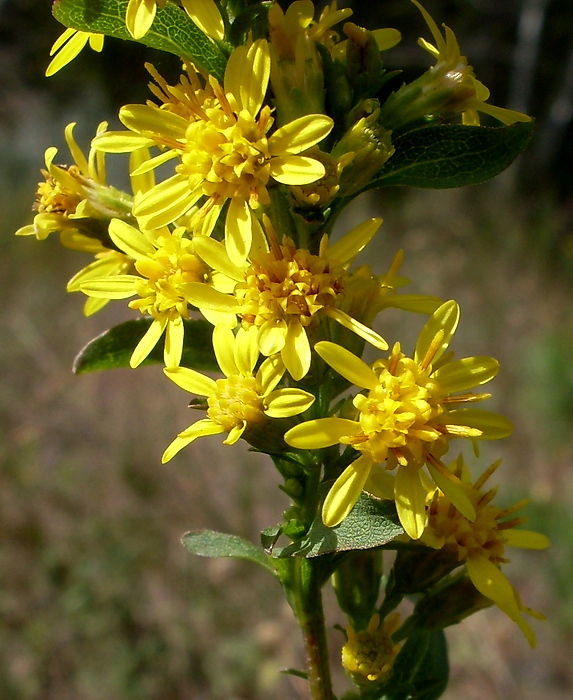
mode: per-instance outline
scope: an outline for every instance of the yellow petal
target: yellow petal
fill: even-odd
[[[140,260],[155,255],[156,249],[140,231],[122,220],[118,219],[112,219],[109,225],[108,231],[111,239],[120,249],[135,260]]]
[[[475,408],[465,408],[449,411],[444,418],[444,423],[461,426],[466,426],[480,430],[479,439],[489,440],[506,438],[512,433],[513,427],[510,421],[505,417],[493,412]]]
[[[513,588],[508,580],[498,567],[481,554],[469,554],[467,562],[467,568],[469,577],[474,585],[482,595],[492,600],[497,604],[506,605],[511,605],[515,601]]]
[[[287,431],[284,437],[287,444],[298,449],[319,449],[337,444],[341,438],[354,435],[360,433],[360,425],[358,422],[341,418],[332,417],[328,418],[321,418],[305,422],[298,425]]]
[[[270,319],[261,326],[259,332],[258,340],[261,353],[266,356],[270,356],[275,354],[281,352],[285,344],[287,332],[287,323],[283,320]]]
[[[504,532],[504,537],[505,543],[509,546],[530,549],[540,550],[548,548],[551,544],[549,539],[541,533],[533,531],[510,529]]]
[[[228,255],[225,246],[220,242],[208,236],[195,236],[193,239],[194,250],[205,263],[215,270],[236,281],[244,281],[244,267],[235,265],[230,259]]]
[[[111,299],[125,299],[136,294],[135,288],[137,284],[142,278],[132,275],[116,275],[110,278],[97,278],[88,280],[80,285],[80,290],[89,296]]]
[[[395,502],[400,521],[405,531],[412,539],[416,540],[420,538],[424,530],[426,521],[426,493],[422,485],[419,470],[400,467],[395,477]]]
[[[379,384],[378,378],[371,368],[359,358],[345,348],[329,341],[321,341],[315,345],[314,349],[323,360],[337,372],[351,383],[356,385],[362,388],[373,389]]]
[[[281,356],[288,371],[294,380],[298,381],[304,377],[309,371],[311,362],[311,348],[304,328],[298,319],[291,319],[288,325],[284,347],[281,352]]]
[[[441,390],[445,393],[455,393],[468,390],[475,387],[483,385],[495,377],[499,370],[499,362],[495,359],[491,357],[470,357],[447,363],[433,372],[432,378],[439,382]]]
[[[459,512],[471,522],[475,521],[476,517],[476,511],[467,494],[463,488],[459,479],[452,473],[449,478],[434,466],[428,463],[428,469],[435,483]]]
[[[375,347],[381,350],[387,350],[389,346],[387,342],[377,333],[369,327],[353,318],[348,314],[340,309],[336,308],[327,308],[326,314],[348,329],[352,331]]]
[[[332,486],[324,502],[322,512],[323,523],[328,527],[334,527],[341,523],[350,513],[359,497],[370,471],[372,464],[370,458],[365,455],[361,455],[345,469]]]
[[[146,136],[123,131],[109,131],[92,139],[91,146],[97,150],[108,153],[128,153],[143,148],[147,148],[156,145],[154,141]]]
[[[272,418],[285,418],[300,414],[307,410],[313,403],[315,399],[313,395],[305,391],[294,388],[284,388],[271,392],[265,399],[265,414]]]
[[[440,331],[443,331],[443,337],[430,362],[435,363],[447,348],[458,324],[460,313],[458,304],[454,301],[450,300],[441,305],[432,315],[422,330],[417,341],[414,359],[418,363],[423,361],[435,338]]]
[[[184,286],[183,292],[187,300],[197,308],[229,313],[238,310],[238,303],[236,299],[229,295],[221,293],[208,285],[203,283],[189,283]]]
[[[46,69],[45,74],[48,78],[53,75],[70,62],[81,52],[89,38],[89,33],[68,29],[59,39],[54,46],[63,46],[54,57]],[[67,40],[61,41],[64,37],[68,37]],[[53,46],[52,52],[56,53]]]
[[[270,166],[269,171],[271,176],[280,183],[288,185],[302,185],[311,183],[322,178],[325,174],[325,168],[318,160],[308,157],[292,155],[294,156],[275,157],[270,160]]]
[[[240,425],[235,425],[229,432],[227,438],[223,442],[223,444],[228,445],[234,445],[240,438],[244,432],[247,426],[247,422],[243,421]]]
[[[131,151],[129,163],[130,181],[134,195],[138,192],[144,193],[155,187],[155,178],[153,172],[148,172],[138,173],[139,168],[145,163],[151,161],[149,149],[146,147]]]
[[[284,363],[278,354],[268,357],[263,363],[262,363],[257,372],[257,379],[261,387],[262,396],[268,395],[274,389],[281,379],[285,371]]]
[[[182,355],[184,339],[184,327],[182,318],[179,316],[168,321],[166,331],[166,335],[164,349],[164,361],[166,366],[175,367],[180,364]]]
[[[273,157],[288,154],[298,154],[310,148],[318,143],[328,135],[332,129],[334,124],[332,119],[322,114],[311,114],[300,117],[277,129],[269,139],[268,144],[270,153]]]
[[[326,257],[331,261],[335,261],[345,266],[351,263],[356,256],[360,253],[377,232],[382,222],[382,218],[372,218],[358,225],[342,238],[327,248]]]
[[[155,319],[137,345],[132,354],[130,360],[130,367],[135,368],[141,364],[145,360],[156,345],[163,333],[167,324],[167,317],[159,319]]]
[[[135,132],[151,134],[160,134],[163,138],[167,138],[177,140],[185,138],[187,128],[189,124],[188,120],[174,113],[162,110],[152,105],[132,104],[128,104],[121,108],[119,112],[120,121],[129,129]]]
[[[257,330],[253,325],[247,329],[239,328],[235,341],[234,350],[234,354],[235,362],[239,371],[244,376],[251,376],[259,357],[258,336]]]
[[[129,0],[126,12],[126,27],[135,40],[140,39],[149,31],[155,17],[157,7],[156,0]]]
[[[133,210],[134,215],[141,219],[141,224],[145,228],[152,229],[159,228],[173,222],[181,216],[196,203],[200,196],[199,194],[193,194],[189,189],[187,179],[177,174],[162,182],[136,200]]]
[[[218,364],[221,370],[227,377],[238,374],[237,366],[234,357],[234,352],[235,336],[230,327],[224,324],[218,324],[213,331],[213,347]]]
[[[199,437],[223,433],[224,431],[223,427],[219,424],[215,423],[209,419],[203,419],[192,425],[185,431],[180,434],[166,449],[162,457],[162,463],[165,463],[172,459],[179,451]]]
[[[224,26],[223,19],[216,5],[213,0],[182,0],[182,4],[184,8],[189,16],[201,31],[211,38],[220,41],[224,40]]]
[[[236,48],[229,57],[225,71],[224,82],[225,93],[231,93],[236,100],[239,111],[243,109],[247,110],[251,116],[256,116],[262,105],[268,85],[270,74],[270,51],[266,39],[258,39],[249,47],[243,45]]]
[[[216,391],[216,384],[214,380],[192,369],[183,367],[175,367],[173,368],[164,368],[164,372],[169,379],[188,392],[196,394],[200,396],[212,396]]]
[[[226,218],[225,235],[225,244],[228,256],[232,263],[239,267],[243,267],[250,251],[252,240],[252,228],[251,211],[246,201],[236,198],[232,198]]]

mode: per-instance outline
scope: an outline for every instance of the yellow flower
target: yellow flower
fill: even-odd
[[[68,28],[64,32],[56,41],[53,45],[50,51],[50,56],[55,56],[52,60],[45,71],[45,76],[50,77],[70,62],[78,55],[88,42],[91,49],[97,52],[102,52],[104,40],[104,35],[96,33],[85,32]]]
[[[400,613],[392,613],[380,628],[380,616],[377,612],[371,619],[366,629],[356,632],[351,625],[346,626],[347,641],[342,650],[342,662],[343,666],[360,686],[370,686],[377,682],[383,681],[390,673],[395,659],[401,648],[401,644],[392,643],[392,636],[400,624]]]
[[[65,138],[74,162],[72,166],[55,165],[54,161],[58,150],[52,147],[46,150],[45,156],[46,170],[41,170],[45,180],[38,184],[35,207],[38,212],[34,218],[33,224],[25,226],[16,231],[16,235],[35,235],[38,240],[44,240],[52,233],[59,233],[60,243],[66,248],[95,255],[96,260],[77,273],[68,283],[67,291],[78,292],[80,282],[95,276],[109,276],[131,272],[133,264],[131,257],[114,249],[107,230],[111,218],[120,215],[130,218],[133,201],[130,196],[107,185],[104,155],[91,148],[87,158],[78,145],[73,134],[75,123],[70,123],[65,130]],[[131,177],[132,188],[136,194],[150,188],[154,183],[152,173]],[[91,298],[86,301],[83,313],[88,316],[101,309],[109,300]],[[130,154],[134,168],[150,157],[148,149],[140,149]],[[98,135],[106,132],[107,122],[101,122],[96,130]]]
[[[475,520],[471,521],[450,505],[451,501],[440,491],[436,489],[429,508],[427,528],[419,541],[436,549],[442,548],[455,552],[460,563],[465,562],[469,578],[480,593],[491,600],[514,621],[518,624],[531,646],[535,646],[535,636],[532,629],[522,616],[521,611],[528,611],[521,603],[519,597],[501,570],[500,565],[509,561],[505,556],[505,546],[511,546],[529,549],[546,549],[550,544],[548,538],[538,532],[515,529],[526,519],[511,517],[528,503],[524,501],[505,509],[490,504],[497,492],[497,487],[484,492],[481,488],[499,466],[500,461],[494,463],[472,484],[466,465],[460,455],[453,472],[461,481],[463,487],[476,512]]]
[[[214,1],[210,0],[182,0],[181,3],[189,16],[204,34],[212,38],[221,41],[224,37],[224,26],[222,17]],[[126,15],[126,27],[134,39],[140,39],[148,32],[155,18],[158,5],[162,10],[165,6],[167,0],[129,0]]]
[[[91,219],[96,218],[99,212],[94,210],[95,200],[94,195],[99,186],[105,185],[105,164],[103,155],[91,149],[87,159],[75,140],[73,134],[75,123],[69,123],[65,130],[65,138],[74,162],[72,166],[59,166],[53,163],[58,151],[54,146],[45,150],[45,161],[46,169],[41,171],[45,181],[38,183],[35,208],[38,212],[33,223],[18,230],[15,235],[36,235],[38,240],[44,240],[51,233],[72,230],[87,233],[92,225]],[[105,133],[107,126],[107,122],[101,122],[95,134]]]
[[[275,388],[284,374],[284,366],[277,356],[267,358],[255,373],[259,355],[255,330],[239,329],[236,337],[227,325],[221,324],[215,327],[213,335],[213,345],[217,360],[225,378],[214,380],[194,370],[181,367],[168,367],[164,371],[169,378],[185,390],[203,397],[207,397],[207,418],[198,421],[181,433],[167,448],[162,458],[163,463],[168,461],[183,448],[201,436],[229,433],[223,444],[232,445],[250,429],[260,427],[271,418],[288,418],[303,412],[314,403],[314,396],[302,390],[294,388]]]
[[[475,517],[475,511],[458,480],[437,458],[447,450],[448,440],[455,437],[493,439],[507,436],[511,431],[510,422],[496,414],[477,409],[457,407],[488,398],[487,394],[461,393],[490,381],[498,372],[497,360],[487,357],[472,357],[455,361],[441,360],[458,324],[459,306],[450,300],[436,310],[420,334],[413,359],[406,357],[397,342],[388,360],[379,360],[370,367],[346,349],[327,341],[316,343],[315,350],[330,366],[349,381],[368,391],[357,395],[352,400],[358,416],[355,420],[337,417],[320,418],[300,424],[287,432],[284,438],[288,445],[301,449],[321,449],[338,443],[352,446],[361,455],[348,466],[332,486],[323,505],[323,522],[331,528],[339,524],[351,511],[363,489],[387,499],[387,489],[376,465],[386,463],[386,470],[398,469],[393,485],[394,497],[401,524],[410,537],[417,539],[422,535],[426,520],[425,491],[420,470],[426,464],[433,480],[448,496],[454,505],[472,521]]]
[[[320,142],[332,129],[332,119],[321,114],[306,115],[287,124],[268,135],[273,123],[270,106],[263,104],[268,85],[270,69],[269,49],[266,40],[258,40],[249,46],[239,46],[230,56],[225,72],[224,89],[211,77],[211,96],[200,102],[188,81],[168,90],[173,98],[178,96],[189,116],[177,115],[171,100],[164,109],[151,105],[128,105],[120,110],[120,119],[130,132],[118,132],[94,140],[94,147],[109,152],[128,152],[142,146],[158,145],[164,152],[144,166],[144,171],[174,158],[179,159],[175,174],[139,198],[133,210],[143,228],[157,228],[175,221],[201,202],[200,208],[192,215],[191,224],[195,232],[207,235],[211,233],[225,204],[229,202],[226,218],[225,237],[228,254],[235,264],[243,264],[250,250],[256,221],[253,211],[270,202],[266,184],[272,179],[285,185],[300,185],[319,180],[325,173],[324,167],[318,160],[298,154]]]
[[[356,255],[367,245],[381,224],[381,219],[371,219],[361,224],[333,245],[328,247],[328,237],[324,235],[318,255],[314,255],[305,249],[298,249],[290,239],[285,237],[280,245],[269,221],[265,221],[270,250],[259,249],[251,255],[250,261],[242,267],[236,266],[226,254],[224,246],[211,238],[199,236],[194,239],[197,252],[207,264],[237,282],[233,297],[215,296],[206,288],[196,286],[196,296],[192,290],[193,303],[199,308],[234,313],[238,315],[244,328],[256,327],[259,351],[267,357],[279,353],[290,375],[296,380],[302,379],[308,372],[311,362],[311,339],[316,335],[321,320],[328,317],[352,331],[380,349],[387,349],[388,345],[383,338],[342,309],[348,276],[347,269]]]
[[[145,234],[119,219],[113,219],[109,226],[110,237],[119,250],[133,258],[137,275],[116,274],[98,277],[90,275],[79,283],[80,290],[89,296],[102,299],[123,299],[138,295],[137,299],[130,302],[128,306],[154,318],[153,322],[135,349],[130,360],[131,367],[137,367],[149,354],[165,332],[164,360],[166,365],[177,366],[181,359],[184,336],[183,320],[189,316],[188,307],[190,300],[187,289],[191,283],[212,283],[209,270],[194,252],[193,241],[185,237],[185,230],[181,226],[172,233],[165,229],[152,236]]]
[[[466,57],[461,54],[459,45],[453,31],[445,25],[443,36],[432,18],[417,0],[411,0],[421,12],[432,34],[436,45],[434,46],[420,37],[419,44],[437,60],[436,65],[429,70],[433,76],[434,90],[445,89],[452,91],[449,108],[462,113],[462,123],[470,125],[480,125],[478,112],[486,113],[505,124],[530,121],[530,117],[522,113],[486,104],[490,94],[486,86],[476,79],[472,68],[468,63]]]

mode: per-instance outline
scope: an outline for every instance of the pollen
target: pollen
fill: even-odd
[[[256,378],[252,376],[232,375],[224,379],[218,379],[216,383],[216,394],[208,398],[208,413],[209,418],[223,427],[225,431],[231,431],[234,427],[244,425],[252,425],[263,422],[266,418],[263,412],[264,408],[263,400],[259,393],[259,387]]]

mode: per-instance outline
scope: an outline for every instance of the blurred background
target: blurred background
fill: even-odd
[[[160,454],[176,433],[189,424],[188,395],[163,378],[160,366],[75,377],[71,370],[75,354],[95,335],[131,316],[121,301],[88,320],[82,316],[83,299],[65,292],[66,281],[88,261],[51,240],[13,237],[15,230],[33,219],[32,205],[46,147],[60,147],[59,163],[69,158],[62,133],[67,122],[77,121],[76,137],[84,149],[103,118],[115,129],[118,106],[148,98],[143,62],[150,59],[168,79],[178,76],[177,60],[132,44],[108,39],[102,55],[87,51],[53,78],[43,78],[50,47],[63,28],[51,17],[48,0],[0,0],[0,238],[2,390],[0,394],[0,698],[8,700],[261,700],[306,697],[304,683],[279,673],[282,668],[304,666],[298,629],[276,583],[249,563],[192,558],[180,545],[180,536],[189,529],[214,528],[258,541],[260,529],[277,523],[287,503],[270,463],[241,449],[224,448],[218,438],[206,438],[163,467]],[[535,115],[538,127],[530,147],[511,169],[491,183],[467,189],[440,191],[390,189],[360,198],[340,222],[339,233],[370,215],[384,216],[383,228],[367,259],[382,274],[398,248],[406,251],[403,273],[413,281],[408,290],[458,300],[463,314],[454,344],[457,355],[495,355],[503,367],[494,384],[490,408],[506,413],[515,423],[515,434],[503,444],[487,445],[474,471],[502,455],[500,502],[511,504],[529,495],[528,526],[548,534],[554,546],[547,552],[515,553],[506,571],[525,603],[547,615],[547,622],[533,622],[539,645],[532,653],[516,627],[498,609],[487,609],[449,631],[452,680],[445,699],[564,700],[573,697],[573,448],[573,168],[573,14],[569,0],[425,0],[432,17],[453,27],[478,76],[492,91],[491,102]],[[431,64],[415,40],[430,36],[417,9],[406,0],[352,3],[358,25],[397,27],[405,36],[402,44],[387,54],[388,67],[404,66],[406,79]],[[378,328],[391,342],[400,337],[410,349],[424,318],[387,311]],[[336,667],[343,640],[333,629],[330,644]],[[126,163],[119,157],[110,177],[124,183]],[[330,625],[345,624],[326,594]],[[338,672],[338,688],[347,683]]]

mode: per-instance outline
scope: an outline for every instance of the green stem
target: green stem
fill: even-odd
[[[321,589],[323,578],[318,570],[319,564],[313,560],[297,557],[292,558],[287,581],[283,576],[283,584],[286,590],[288,599],[301,629],[304,643],[306,668],[310,691],[311,700],[334,700],[331,682]]]

